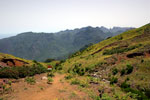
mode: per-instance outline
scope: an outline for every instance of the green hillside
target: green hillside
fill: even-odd
[[[150,99],[150,24],[148,24],[144,26],[136,29],[130,30],[119,35],[105,40],[97,44],[93,45],[82,51],[77,52],[74,54],[62,64],[63,68],[63,70],[67,73],[68,73],[67,79],[72,83],[76,82],[76,84],[80,84],[81,86],[84,85],[79,83],[85,83],[84,86],[88,85],[92,86],[88,88],[94,88],[94,92],[99,94],[101,98],[108,98],[106,99],[101,99],[104,100],[146,100]],[[100,100],[98,99],[100,98],[92,95],[93,98],[96,98],[96,100]],[[94,83],[95,81],[96,79],[96,83]],[[96,85],[92,85],[92,83],[94,84]]]
[[[121,33],[131,29],[133,29],[129,27],[129,28],[122,27],[124,28],[119,27],[115,27],[111,29],[108,29],[104,27],[86,27],[78,29],[61,31],[56,33],[40,33],[28,32],[22,33],[12,37],[1,39],[0,40],[0,52],[9,54],[26,59],[41,61],[44,61],[49,58],[58,59],[63,59],[69,57],[67,56],[77,51],[84,46],[89,44],[92,43],[97,43],[109,37],[114,36]]]
[[[12,55],[1,53],[0,54],[0,78],[14,78],[18,79],[19,78],[23,78],[27,76],[32,76],[36,74],[39,74],[47,72],[47,64],[35,61],[29,60],[24,59],[16,57]]]

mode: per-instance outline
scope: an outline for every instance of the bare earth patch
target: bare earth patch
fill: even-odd
[[[47,75],[45,74],[40,74],[42,75],[37,75],[35,76],[36,82],[34,85],[26,84],[28,83],[24,82],[24,79],[20,79],[19,82],[15,83],[12,84],[12,86],[13,92],[9,93],[10,94],[1,95],[0,97],[3,97],[4,99],[5,100],[90,100],[90,99],[87,94],[83,92],[78,89],[78,86],[72,85],[71,85],[64,80],[64,75],[60,74],[56,74],[54,78],[53,76],[53,80],[54,80],[52,84],[47,84],[47,80],[42,80],[41,78]]]

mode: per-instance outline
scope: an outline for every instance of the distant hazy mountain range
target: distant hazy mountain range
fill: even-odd
[[[61,59],[66,57],[70,54],[78,50],[84,46],[89,44],[92,43],[97,43],[109,37],[111,37],[119,34],[125,31],[132,29],[133,28],[127,27],[115,27],[111,29],[108,29],[104,27],[92,27],[88,26],[90,27],[86,27],[78,29],[61,31],[56,33],[41,33],[27,32],[16,35],[8,38],[0,39],[0,52],[5,53],[12,54],[18,57],[24,58],[26,59],[30,59],[34,60],[43,61],[48,58]]]

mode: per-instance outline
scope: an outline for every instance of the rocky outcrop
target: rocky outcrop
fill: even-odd
[[[28,63],[22,60],[14,59],[1,59],[0,62],[0,66],[3,67],[8,67],[19,66],[23,66],[27,64],[28,64]]]

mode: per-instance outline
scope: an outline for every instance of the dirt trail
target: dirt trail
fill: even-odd
[[[36,83],[35,85],[30,85],[23,81],[23,79],[19,82],[12,85],[14,90],[15,91],[10,94],[5,95],[5,98],[8,100],[90,100],[87,94],[79,90],[77,86],[73,85],[71,85],[63,79],[65,75],[58,74],[57,73],[53,79],[54,80],[52,84],[47,84],[47,80],[42,80],[40,79],[44,76],[46,76],[46,74],[43,74],[39,75],[35,75]]]

